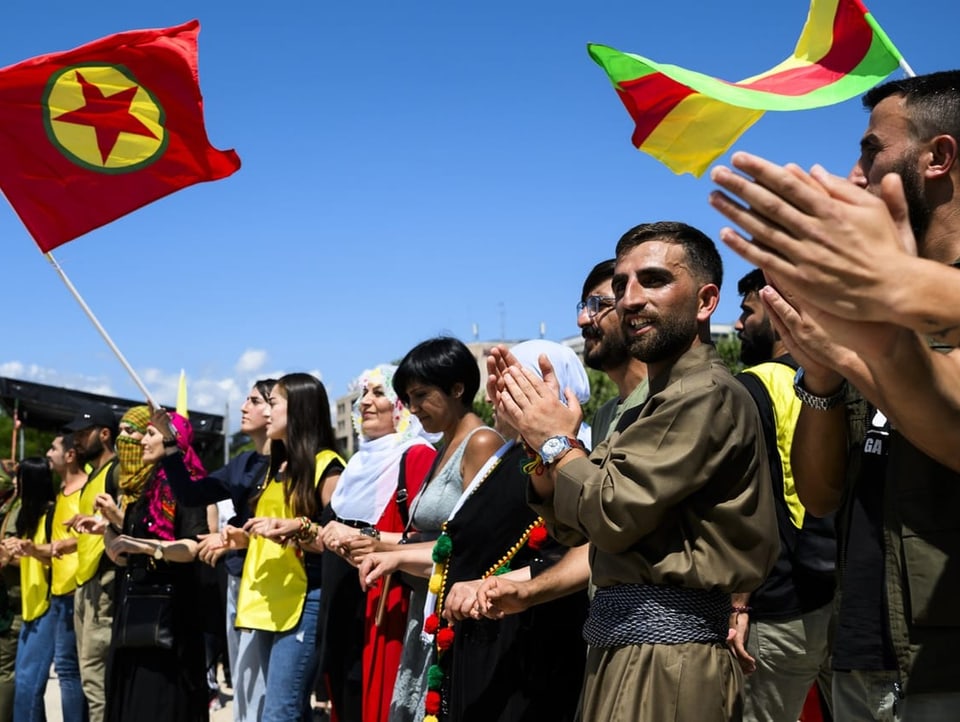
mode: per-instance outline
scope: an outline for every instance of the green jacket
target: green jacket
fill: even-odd
[[[892,429],[884,481],[884,515],[883,524],[886,606],[890,637],[898,663],[901,685],[905,694],[960,692],[960,613],[960,475],[932,460]],[[839,516],[841,528],[848,526],[854,484],[848,483],[844,506]],[[860,450],[856,447],[851,456],[848,480],[855,480],[859,474]],[[846,529],[841,529],[839,538],[846,539]],[[845,565],[842,557],[839,569]]]
[[[885,574],[890,631],[900,670],[904,693],[960,692],[960,613],[960,475],[933,461],[893,431],[891,438],[884,501]]]
[[[9,564],[0,569],[0,634],[6,633],[11,627],[15,617],[21,614],[20,575],[18,566]],[[9,508],[0,511],[0,529],[2,538],[15,536],[15,528],[20,506],[20,501],[18,497],[10,504]]]

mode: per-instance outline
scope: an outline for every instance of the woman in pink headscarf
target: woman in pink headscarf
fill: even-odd
[[[109,662],[106,718],[112,722],[131,720],[142,722],[175,720],[189,722],[208,719],[202,628],[200,615],[196,613],[197,577],[193,562],[197,553],[197,535],[209,532],[204,507],[191,507],[177,504],[159,462],[166,452],[181,453],[193,479],[202,478],[205,474],[202,464],[192,448],[193,431],[189,421],[177,414],[169,414],[169,425],[176,434],[175,439],[163,440],[171,431],[160,432],[157,414],[147,427],[141,442],[144,466],[124,485],[122,502],[124,507],[122,530],[110,525],[106,533],[107,554],[122,568],[118,571],[113,643]],[[147,610],[147,604],[133,594],[133,590],[147,588],[170,591],[170,620],[167,627],[172,633],[172,644],[135,646],[133,641],[123,642],[125,610],[132,617]]]

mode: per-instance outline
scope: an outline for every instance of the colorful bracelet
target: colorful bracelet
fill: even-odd
[[[302,516],[298,518],[300,524],[300,528],[294,535],[297,540],[301,542],[307,542],[312,540],[316,536],[312,529],[313,523],[307,516]]]
[[[738,615],[741,614],[748,614],[752,611],[752,607],[748,606],[735,605],[731,607],[731,612]]]

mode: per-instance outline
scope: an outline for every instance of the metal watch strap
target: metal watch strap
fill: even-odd
[[[794,380],[794,391],[797,398],[805,405],[814,409],[822,411],[827,411],[833,409],[844,401],[846,394],[846,387],[847,383],[845,380],[836,392],[829,396],[822,396],[816,395],[810,392],[803,386],[804,374],[804,370],[801,366],[797,371]]]

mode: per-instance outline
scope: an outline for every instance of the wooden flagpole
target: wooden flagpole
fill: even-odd
[[[47,251],[44,255],[51,264],[68,289],[111,350],[126,370],[145,397],[149,404],[156,408],[160,408],[143,382],[104,328],[51,253]]]

